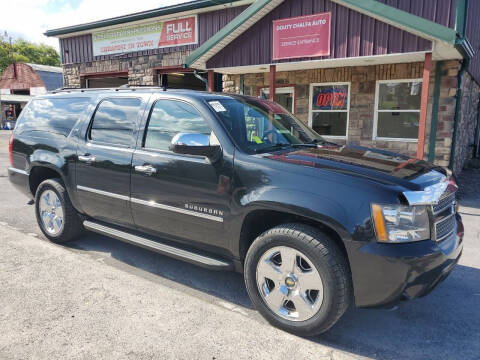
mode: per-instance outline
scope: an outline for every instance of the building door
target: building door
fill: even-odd
[[[275,89],[275,102],[277,103],[293,114],[295,111],[295,91],[294,87],[279,87]],[[262,88],[260,91],[260,97],[264,99],[268,99],[270,93],[269,88]]]

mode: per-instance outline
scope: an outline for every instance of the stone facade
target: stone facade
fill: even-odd
[[[472,159],[475,137],[475,133],[478,120],[479,101],[480,93],[480,88],[479,84],[475,82],[469,74],[465,71],[462,81],[462,97],[458,120],[454,161],[454,173],[460,172],[469,160]]]
[[[162,67],[180,66],[184,63],[186,58],[189,54],[189,51],[176,52],[154,55],[150,55],[128,58],[128,57],[111,60],[99,60],[87,63],[75,64],[67,64],[63,66],[64,70],[64,87],[75,88],[85,87],[84,78],[85,76],[103,73],[128,72],[129,85],[140,86],[150,86],[157,85],[157,78],[155,68]]]
[[[281,72],[276,73],[276,82],[278,86],[295,86],[296,96],[296,116],[308,125],[309,109],[310,83],[350,82],[350,108],[347,140],[335,140],[335,142],[379,148],[401,153],[415,157],[417,150],[417,142],[373,140],[374,111],[376,84],[376,80],[418,79],[423,77],[423,63],[405,63],[399,64],[321,69]],[[442,166],[449,166],[453,129],[453,124],[456,102],[457,76],[460,66],[459,61],[444,61],[442,67],[441,89],[439,98],[438,121],[435,154],[435,163]],[[269,73],[244,74],[244,94],[258,96],[260,88],[269,87]],[[429,158],[428,153],[435,74],[433,69],[430,81],[430,93],[426,128],[425,151],[425,159]],[[240,93],[240,75],[223,75],[224,92]],[[463,152],[459,151],[458,157],[462,157]],[[463,150],[464,145],[458,144]]]

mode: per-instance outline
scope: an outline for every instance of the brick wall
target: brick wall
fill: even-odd
[[[338,143],[344,143],[385,149],[406,154],[410,156],[416,156],[417,142],[391,141],[373,140],[373,128],[376,84],[376,80],[417,79],[423,77],[423,63],[406,63],[400,64],[320,69],[283,72],[278,72],[276,76],[277,85],[294,85],[296,89],[296,116],[307,125],[309,113],[309,95],[311,83],[350,82],[350,108],[348,136],[347,140],[334,140]],[[458,61],[445,61],[442,67],[442,79],[439,103],[438,126],[435,159],[436,164],[448,167],[453,129],[453,120],[455,108],[455,99],[459,66]],[[269,87],[269,73],[244,74],[244,93],[247,95],[258,96],[258,88]],[[428,149],[430,132],[434,82],[435,75],[433,70],[430,82],[430,93],[427,120],[425,148],[425,158],[428,158]],[[239,93],[240,75],[223,75],[224,92]]]
[[[184,63],[189,51],[183,51],[171,53],[154,55],[148,55],[132,58],[95,61],[88,63],[64,65],[64,87],[79,88],[83,86],[81,76],[90,74],[114,72],[128,71],[129,84],[139,86],[151,86],[157,84],[157,78],[154,68],[158,67],[179,66]]]

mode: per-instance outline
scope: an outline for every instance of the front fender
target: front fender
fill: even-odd
[[[293,215],[302,216],[321,223],[333,229],[344,240],[351,240],[351,234],[349,230],[351,220],[348,215],[348,211],[343,207],[341,203],[334,201],[330,198],[297,189],[283,189],[272,187],[266,187],[253,190],[243,195],[239,200],[245,216],[252,211],[257,210],[271,210],[289,213]]]

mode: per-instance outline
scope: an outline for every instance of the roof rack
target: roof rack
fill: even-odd
[[[151,89],[158,90],[167,91],[167,87],[155,86],[133,86],[126,84],[116,88],[74,88],[64,87],[56,89],[52,91],[48,92],[49,94],[64,93],[87,92],[104,91],[108,90],[109,91],[126,91],[147,90]]]

